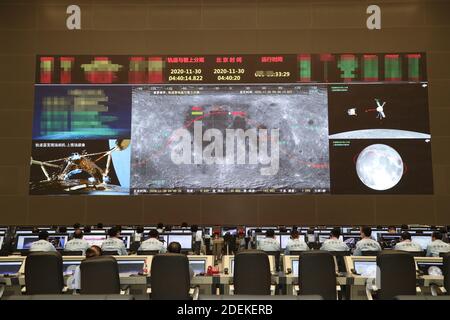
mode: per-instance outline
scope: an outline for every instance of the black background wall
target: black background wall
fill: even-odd
[[[0,224],[50,224],[93,223],[97,222],[131,224],[163,222],[168,223],[231,224],[372,224],[409,223],[450,224],[450,18],[450,0],[337,1],[234,0],[141,0],[111,1],[93,0],[28,0],[0,0]],[[428,55],[429,99],[431,122],[435,194],[431,196],[209,196],[57,197],[28,196],[28,182],[34,88],[35,54],[106,54],[257,53],[365,52],[426,51]],[[79,4],[82,10],[82,30],[70,31],[66,29],[66,7],[71,4]],[[382,30],[370,31],[366,28],[366,9],[369,4],[378,4],[382,10]]]

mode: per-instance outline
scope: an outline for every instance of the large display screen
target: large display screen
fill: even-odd
[[[353,54],[340,54],[129,56],[37,56],[37,62],[30,179],[30,194],[82,194],[99,195],[255,193],[303,194],[431,194],[433,190],[425,53],[399,53]]]

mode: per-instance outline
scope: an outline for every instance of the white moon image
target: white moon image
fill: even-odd
[[[398,152],[390,146],[382,144],[374,144],[365,148],[359,155],[356,162],[356,171],[359,178],[363,184],[372,189],[381,191],[390,189],[391,188],[398,184],[402,177],[404,169],[404,167],[402,159]]]

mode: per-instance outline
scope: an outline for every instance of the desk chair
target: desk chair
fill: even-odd
[[[169,253],[165,254],[159,254],[154,256],[151,265],[151,300],[190,300],[191,296],[189,295],[190,287],[190,282],[189,261],[186,255],[182,254],[176,254]],[[194,293],[194,299],[197,299],[198,293],[198,287]]]
[[[337,288],[335,263],[333,255],[326,251],[316,250],[318,251],[306,251],[301,254],[299,260],[299,295],[319,295],[326,300],[337,300]]]
[[[61,251],[62,256],[84,256],[82,251]]]
[[[26,294],[32,295],[39,294],[61,294],[64,286],[62,256],[57,252],[30,252],[25,261],[25,278]]]
[[[271,280],[270,265],[267,253],[263,251],[255,250],[248,250],[236,254],[234,260],[234,269],[233,280],[234,284],[233,289],[235,294],[242,295],[271,295]]]
[[[150,256],[159,254],[159,250],[138,250],[137,253],[137,255]]]
[[[381,251],[362,251],[361,254],[362,252],[362,256],[378,256]]]
[[[416,268],[414,258],[412,255],[406,252],[391,250],[383,251],[377,256],[377,286],[373,286],[371,290],[367,290],[368,297],[369,301],[373,299],[372,294],[374,290],[377,294],[377,298],[381,300],[391,300],[400,295],[416,295],[418,290],[416,287]]]
[[[104,295],[111,294],[120,294],[120,282],[118,266],[116,259],[111,256],[100,256],[94,257],[82,261],[80,265],[81,277],[81,294],[100,294]]]

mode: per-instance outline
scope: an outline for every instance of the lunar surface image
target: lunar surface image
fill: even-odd
[[[132,151],[131,188],[152,188],[157,189],[174,188],[199,190],[203,188],[226,189],[250,189],[257,190],[291,188],[295,189],[314,188],[330,189],[328,130],[327,92],[326,86],[298,86],[292,85],[276,86],[273,91],[261,86],[196,86],[185,87],[177,85],[164,87],[134,87],[132,94]],[[223,135],[223,154],[226,155],[228,129],[256,130],[260,132],[266,128],[268,134],[267,141],[269,158],[274,147],[274,129],[279,129],[279,167],[274,175],[261,175],[261,169],[271,166],[263,161],[260,148],[262,141],[258,135],[258,163],[250,163],[248,139],[245,143],[246,159],[245,163],[220,164],[216,163],[211,164],[195,161],[194,146],[192,141],[192,154],[190,163],[175,164],[171,156],[178,143],[173,137],[176,130],[186,129],[194,142],[194,128],[196,122],[201,122],[202,134],[209,129],[215,129]],[[203,141],[203,151],[212,141]]]
[[[384,144],[374,144],[365,148],[359,155],[356,162],[356,169],[359,179],[368,187],[375,190],[387,190],[398,184],[403,175],[404,167],[402,158],[396,150],[389,146]]]

